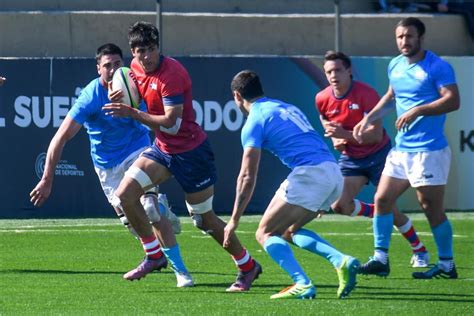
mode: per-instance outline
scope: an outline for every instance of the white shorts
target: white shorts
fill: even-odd
[[[451,158],[451,152],[449,146],[441,150],[421,152],[403,152],[392,149],[387,156],[385,166],[382,174],[390,177],[408,180],[412,187],[442,185],[446,185],[449,173]]]
[[[285,181],[280,186],[275,194],[289,204],[297,205],[314,212],[321,210],[329,211],[330,205],[339,198],[343,189],[343,177],[337,163],[333,162],[325,162],[315,166],[302,166],[294,168]]]
[[[102,169],[95,167],[95,170],[97,174],[102,188],[110,204],[115,192],[124,176],[125,173],[128,169],[135,161],[139,157],[141,152],[142,152],[149,147],[144,147],[129,155],[122,163],[112,168],[106,169]]]

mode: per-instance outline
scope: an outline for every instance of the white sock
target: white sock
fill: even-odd
[[[374,259],[384,264],[387,264],[388,260],[388,253],[381,250],[377,250],[377,248],[374,252]]]
[[[353,217],[354,217],[360,212],[361,208],[361,202],[357,199],[352,200],[354,201],[354,210],[350,216]]]
[[[452,260],[439,260],[438,265],[439,268],[445,272],[449,272],[453,269],[454,265],[454,261]]]

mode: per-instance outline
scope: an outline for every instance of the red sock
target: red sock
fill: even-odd
[[[247,251],[248,250],[244,249],[240,255],[236,256],[231,256],[241,272],[248,272],[254,268],[255,263],[253,259]]]
[[[410,244],[411,248],[414,253],[419,252],[425,252],[427,251],[423,243],[419,239],[410,219],[409,219],[407,223],[397,228],[399,231]]]
[[[354,199],[355,208],[351,216],[362,216],[370,218],[373,218],[374,214],[374,204],[371,204],[360,201],[361,200]]]
[[[163,255],[159,242],[156,237],[153,234],[152,236],[143,238],[140,238],[140,242],[142,243],[143,248],[145,251],[147,257],[155,260],[161,258]]]

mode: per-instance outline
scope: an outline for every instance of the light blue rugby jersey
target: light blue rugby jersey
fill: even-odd
[[[266,149],[276,156],[287,166],[292,169],[299,166],[317,165],[326,161],[331,161],[335,162],[335,159],[324,142],[311,125],[302,111],[294,105],[287,104],[281,101],[264,97],[259,99],[253,104],[247,120],[242,129],[241,136],[241,141],[244,148],[250,147]]]
[[[388,74],[391,86],[395,94],[397,114],[398,117],[415,106],[424,105],[440,98],[439,88],[456,83],[454,71],[450,64],[443,60],[432,52],[427,50],[424,59],[416,63],[410,64],[405,56],[400,55],[392,59],[388,67]],[[443,149],[448,145],[447,140],[444,134],[444,125],[446,118],[446,114],[432,116],[420,116],[410,125],[408,131],[398,131],[396,138],[396,146],[397,150],[409,152],[432,151]]]
[[[73,120],[87,129],[90,141],[91,158],[95,166],[102,169],[107,169],[118,165],[132,153],[141,148],[150,145],[150,138],[148,129],[137,121],[130,118],[115,118],[106,115],[101,106],[111,102],[108,98],[107,91],[101,84],[99,78],[92,80],[82,91],[80,95],[68,113]],[[141,104],[142,110],[145,105]]]

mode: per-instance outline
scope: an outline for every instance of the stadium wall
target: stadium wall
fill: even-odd
[[[57,169],[52,193],[49,200],[40,208],[34,208],[29,201],[29,193],[41,176],[48,143],[81,90],[96,75],[95,60],[91,58],[42,58],[24,59],[8,58],[0,60],[1,73],[9,79],[0,89],[0,136],[4,153],[1,157],[0,180],[0,218],[21,218],[90,217],[115,216],[101,190],[89,156],[89,142],[84,130],[66,146]],[[215,152],[219,179],[216,187],[215,208],[218,213],[228,214],[231,209],[235,192],[235,182],[239,170],[241,153],[240,134],[243,118],[236,108],[229,89],[229,83],[234,74],[243,69],[253,69],[260,73],[267,95],[295,104],[302,108],[318,131],[322,132],[314,105],[314,94],[327,84],[320,68],[321,58],[299,58],[273,57],[261,58],[239,57],[183,57],[178,59],[188,68],[193,80],[194,106],[198,121],[208,134]],[[460,210],[474,209],[474,201],[470,196],[474,182],[474,129],[472,123],[474,94],[473,89],[474,57],[449,57],[449,61],[455,69],[460,90],[462,103],[460,110],[448,115],[446,130],[453,154],[449,186],[446,193],[446,208]],[[248,213],[261,213],[288,172],[272,155],[264,154],[255,194],[248,209]],[[373,85],[381,95],[385,92],[387,85],[386,68],[390,59],[355,57],[353,61],[355,78]],[[173,179],[162,185],[162,191],[167,193],[174,210],[181,214],[186,213],[181,190]],[[399,207],[403,210],[419,210],[414,193],[411,191],[400,200]],[[361,199],[372,201],[374,189],[368,186],[361,194]],[[384,121],[391,137],[395,132],[393,126],[394,114]]]
[[[163,49],[166,54],[176,56],[207,55],[277,55],[281,56],[308,55],[323,55],[328,49],[334,49],[335,42],[334,37],[334,14],[248,14],[163,12]],[[9,31],[3,31],[0,43],[0,56],[7,57],[91,57],[96,48],[106,42],[112,42],[124,48],[124,53],[130,56],[127,38],[128,27],[138,20],[144,20],[152,23],[156,22],[156,12],[118,11],[28,11],[22,12],[0,11],[0,29]],[[341,50],[352,56],[390,56],[397,53],[394,37],[394,27],[401,18],[410,16],[406,14],[341,14]],[[444,56],[459,56],[474,55],[474,43],[469,36],[463,17],[459,15],[419,14],[411,14],[423,20],[427,28],[425,39],[425,46]]]

